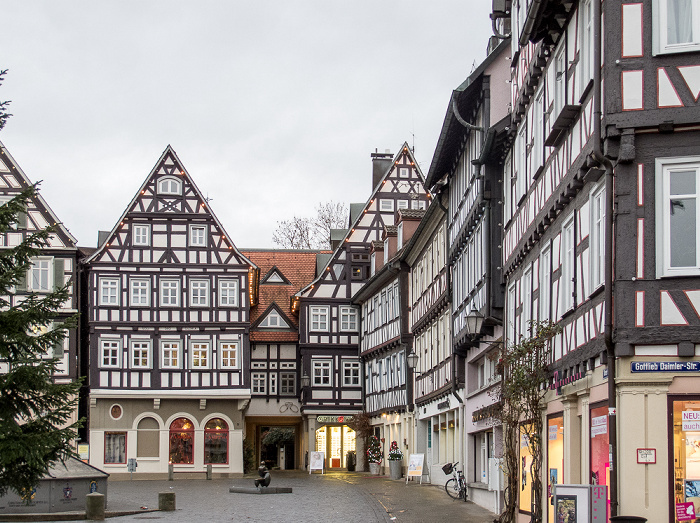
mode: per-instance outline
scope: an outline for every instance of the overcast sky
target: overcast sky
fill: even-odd
[[[83,246],[96,246],[98,229],[110,231],[168,144],[172,145],[238,248],[273,247],[272,235],[278,221],[297,215],[312,215],[318,201],[365,202],[371,191],[371,151],[397,151],[404,141],[415,146],[416,159],[426,175],[452,92],[484,57],[490,30],[490,0],[219,1],[135,0],[103,1],[0,1],[3,25],[0,35],[0,69],[10,69],[0,91],[0,100],[11,100],[11,117],[0,138],[32,181],[44,180],[40,188],[45,199]]]

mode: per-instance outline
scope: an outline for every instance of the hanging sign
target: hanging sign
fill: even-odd
[[[313,451],[309,453],[309,475],[314,470],[321,470],[322,475],[324,473],[325,453],[321,451]]]

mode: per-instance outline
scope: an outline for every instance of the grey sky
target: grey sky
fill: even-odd
[[[426,173],[452,91],[484,57],[490,31],[489,0],[236,1],[121,0],[117,1],[0,1],[4,29],[0,33],[0,68],[10,70],[0,92],[0,100],[12,100],[12,116],[0,138],[32,181],[42,180],[42,195],[83,246],[95,246],[98,231],[111,229],[167,145],[171,144],[202,192],[212,198],[211,207],[239,248],[271,247],[276,222],[294,215],[312,215],[316,202],[333,200],[347,203],[367,200],[371,186],[370,151],[390,149],[394,154],[404,141],[415,142],[417,161]]]

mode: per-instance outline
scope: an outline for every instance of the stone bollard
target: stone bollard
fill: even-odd
[[[175,492],[168,492],[160,492],[158,495],[158,506],[159,510],[164,511],[176,511],[176,499]]]
[[[86,495],[86,520],[105,520],[105,498],[104,494],[98,493],[90,493]]]
[[[206,470],[206,480],[212,480],[212,476],[213,476],[212,472],[212,468],[213,468],[211,464],[208,464]]]
[[[168,467],[168,481],[173,481],[174,479],[174,466],[173,464],[169,464]]]

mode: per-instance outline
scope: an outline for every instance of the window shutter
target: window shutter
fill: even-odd
[[[26,206],[24,210],[18,213],[17,218],[17,229],[20,230],[26,230],[27,228],[27,221]]]
[[[54,288],[59,289],[63,286],[64,282],[64,260],[62,259],[54,258],[53,262],[54,270]]]

